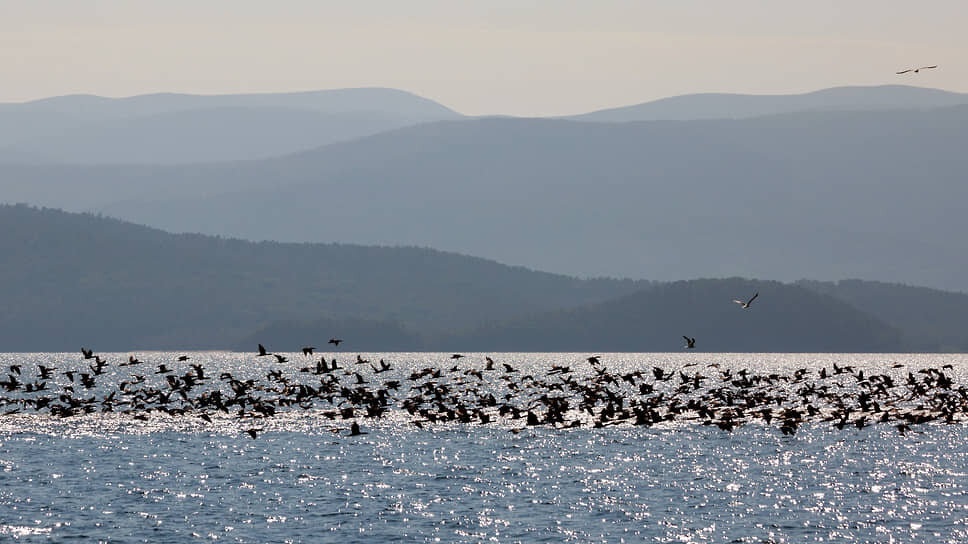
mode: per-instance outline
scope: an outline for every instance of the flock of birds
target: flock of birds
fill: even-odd
[[[254,358],[273,357],[265,364],[251,366],[264,374],[220,372],[217,378],[186,354],[150,365],[133,355],[115,365],[85,347],[79,364],[64,369],[38,364],[32,372],[21,364],[9,365],[6,380],[0,380],[0,409],[5,415],[38,414],[61,418],[103,413],[121,413],[138,420],[147,420],[154,414],[188,417],[212,424],[214,418],[239,421],[239,431],[256,439],[265,428],[258,423],[286,412],[305,411],[311,416],[334,421],[332,432],[361,435],[360,422],[393,414],[418,427],[444,423],[477,424],[504,423],[515,434],[528,427],[570,428],[691,423],[715,426],[725,431],[753,423],[776,427],[784,434],[793,434],[806,422],[829,422],[837,428],[862,428],[875,423],[891,424],[902,434],[912,431],[912,425],[931,422],[961,423],[968,414],[968,387],[956,384],[948,372],[952,365],[914,370],[897,363],[884,372],[841,366],[797,369],[789,374],[724,368],[717,364],[688,363],[677,367],[610,371],[603,356],[595,355],[540,369],[494,361],[489,355],[474,363],[461,353],[450,354],[446,362],[432,367],[409,362],[404,369],[382,359],[374,363],[360,355],[348,363],[340,363],[333,354],[316,358],[314,346],[302,347],[302,363],[294,364],[287,355],[271,352],[260,344]],[[747,309],[754,298],[738,302]]]

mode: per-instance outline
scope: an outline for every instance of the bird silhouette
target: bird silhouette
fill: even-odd
[[[687,349],[694,349],[695,347],[696,339],[693,337],[691,338],[687,336],[683,335],[683,337],[686,341],[687,343],[685,347]]]
[[[933,65],[929,66],[924,66],[913,68],[904,69],[904,70],[896,72],[897,75],[905,74],[910,72],[917,73],[921,70],[934,69],[938,67],[937,65]]]
[[[307,346],[302,348],[302,352],[304,356],[312,356],[315,349],[315,347],[311,346]]]
[[[129,366],[133,365],[142,364],[143,363],[139,359],[132,355],[129,355],[129,358],[127,363],[121,363],[120,367],[121,366]]]
[[[752,303],[758,296],[758,292],[756,292],[751,298],[746,301],[738,300],[734,299],[733,302],[738,304],[744,309],[748,309]]]
[[[330,344],[334,344],[336,347],[344,340],[336,338],[331,338],[328,342]]]
[[[268,352],[267,352],[266,348],[260,343],[259,345],[258,343],[258,352],[259,350],[258,356],[266,356],[272,354]]]

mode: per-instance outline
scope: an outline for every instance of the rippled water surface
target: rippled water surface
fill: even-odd
[[[807,422],[791,435],[758,421],[727,432],[711,425],[681,423],[567,428],[523,425],[519,422],[414,424],[406,417],[357,418],[366,434],[349,436],[347,421],[323,415],[320,410],[292,410],[254,421],[222,416],[207,422],[193,415],[98,413],[61,418],[8,407],[0,422],[0,540],[41,541],[184,542],[198,540],[241,542],[373,542],[396,540],[430,542],[968,542],[968,424],[930,422],[902,434],[891,424],[837,427],[825,422]],[[943,355],[601,354],[602,363],[613,369],[718,365],[789,373],[836,364],[905,375],[912,368],[949,366],[957,384],[966,384],[968,357]],[[289,355],[293,363],[278,364],[243,353],[192,353],[190,362],[203,363],[210,375],[262,376],[274,368],[297,373],[301,355]],[[492,354],[493,358],[539,376],[556,364],[582,369],[586,354]],[[395,367],[386,377],[402,379],[418,367],[450,367],[449,354],[363,354],[373,361],[383,358]],[[38,364],[64,369],[83,365],[76,354],[7,354],[0,357],[1,365],[20,364],[25,375]],[[150,381],[157,362],[179,369],[172,354],[137,354],[147,365],[139,370]],[[114,364],[90,394],[133,373]],[[482,354],[465,354],[461,368],[482,367]],[[52,391],[69,383],[60,371],[48,386]],[[108,361],[124,361],[129,354],[108,354]],[[505,385],[485,380],[498,393]],[[354,355],[342,355],[352,371]],[[244,431],[258,427],[256,439]]]

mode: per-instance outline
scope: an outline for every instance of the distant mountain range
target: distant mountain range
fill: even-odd
[[[608,112],[613,122],[561,119],[467,118],[435,102],[393,89],[353,89],[307,93],[223,96],[157,95],[119,99],[79,96],[0,106],[0,133],[17,136],[39,129],[46,134],[0,148],[0,200],[104,214],[172,232],[196,232],[253,240],[428,247],[579,277],[612,277],[668,281],[702,277],[763,277],[777,280],[861,278],[968,292],[966,230],[964,172],[968,171],[968,105],[957,105],[966,95],[912,87],[888,86],[831,89],[795,96],[692,95]],[[98,164],[63,164],[66,157]],[[665,116],[694,120],[638,120]]]
[[[676,351],[683,348],[682,335],[696,336],[699,351],[831,351],[835,352],[966,351],[968,340],[959,327],[968,315],[968,295],[866,281],[785,283],[737,278],[692,280],[666,283],[578,279],[507,266],[477,258],[418,248],[365,247],[348,245],[259,243],[197,235],[176,235],[107,218],[22,206],[0,206],[0,249],[6,260],[0,271],[0,294],[8,311],[0,315],[0,351],[73,351],[84,345],[100,351],[147,349],[253,349],[261,341],[277,352],[296,351],[304,345],[323,346],[333,336],[345,339],[340,349],[359,352],[436,350],[479,351]],[[747,298],[755,292],[761,294],[748,310],[731,301]]]
[[[408,125],[462,117],[454,111],[428,99],[395,89],[363,88],[311,92],[205,96],[177,94],[156,94],[114,99],[87,95],[64,96],[18,104],[0,104],[0,161],[38,163],[119,164],[171,164],[267,158],[348,140]]]
[[[275,157],[421,123],[466,118],[459,113],[436,102],[405,91],[383,88],[361,88],[303,92],[226,95],[196,95],[163,93],[120,98],[80,95],[56,97],[22,103],[0,103],[0,162],[95,164],[178,164],[257,159]],[[968,104],[968,95],[924,88],[892,85],[876,87],[841,87],[794,95],[693,94],[565,117],[572,120],[604,122],[735,119],[802,112],[893,109],[925,109]]]
[[[968,104],[968,94],[899,85],[886,85],[874,87],[840,87],[793,95],[759,95],[716,93],[694,94],[667,98],[634,105],[607,109],[566,117],[575,120],[606,122],[616,122],[670,120],[735,119],[800,112],[891,110],[904,109],[928,109]]]
[[[275,159],[177,166],[0,165],[0,199],[79,211],[91,211],[176,232],[196,232],[259,240],[429,247],[580,277],[625,277],[667,281],[700,277],[765,277],[779,280],[861,278],[968,292],[968,244],[960,233],[968,231],[963,205],[968,199],[968,157],[961,144],[968,140],[968,105],[924,110],[804,112],[737,120],[667,121],[603,123],[540,119],[468,119],[415,125]]]

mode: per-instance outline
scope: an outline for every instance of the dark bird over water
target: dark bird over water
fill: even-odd
[[[897,75],[905,74],[910,72],[917,73],[921,70],[934,69],[938,67],[937,65],[933,65],[929,66],[924,66],[913,68],[904,69],[904,70],[896,72]]]
[[[259,345],[258,343],[258,352],[259,350],[258,356],[266,356],[272,354],[268,352],[267,352],[266,348],[260,343]]]
[[[748,309],[753,302],[758,296],[758,292],[756,292],[751,298],[746,301],[738,300],[734,299],[733,302],[738,304],[744,309]]]
[[[693,338],[683,335],[683,337],[686,341],[687,343],[685,347],[687,349],[694,349],[696,340],[693,336]]]
[[[336,347],[344,340],[336,338],[331,338],[328,342],[330,344],[334,344]]]
[[[302,352],[304,356],[312,356],[315,349],[315,347],[311,346],[307,346],[302,348]]]

